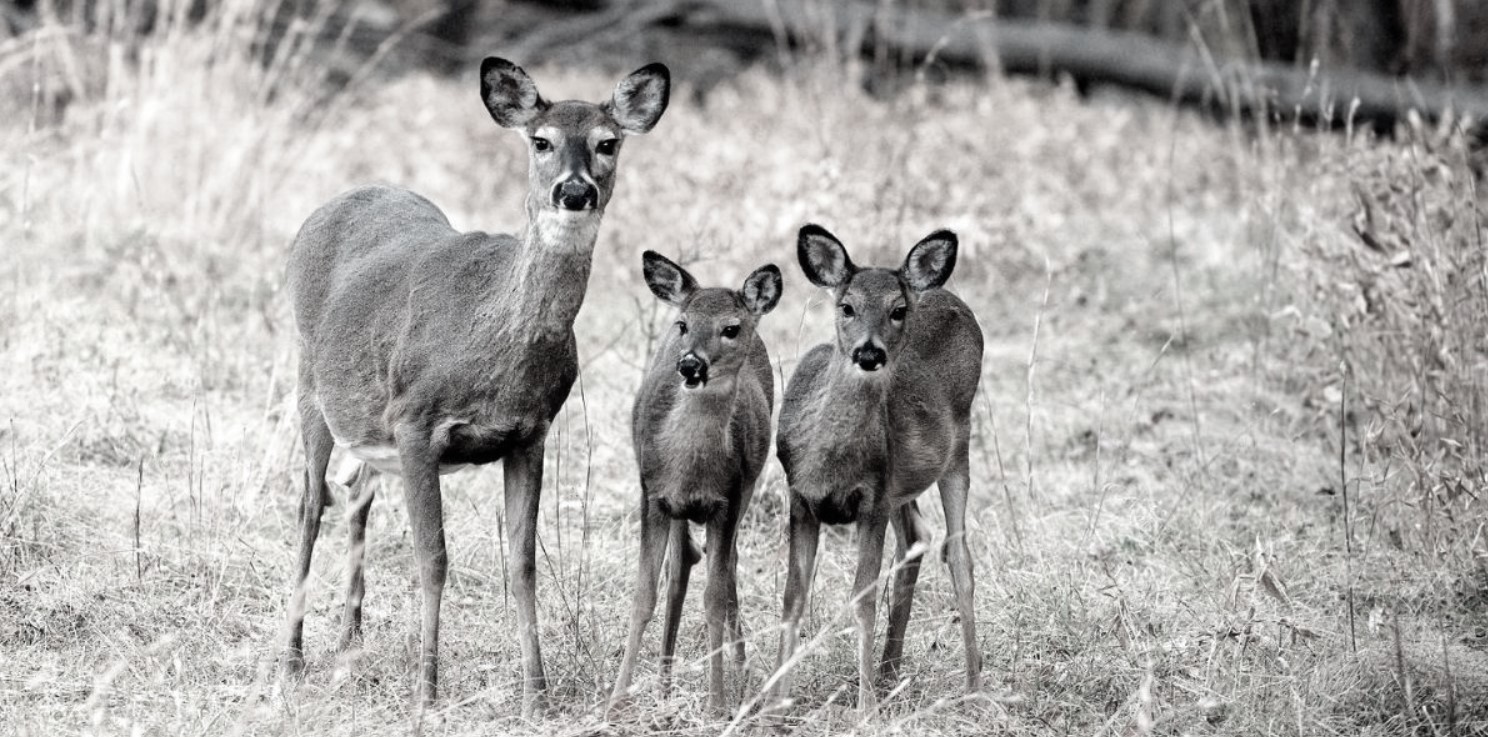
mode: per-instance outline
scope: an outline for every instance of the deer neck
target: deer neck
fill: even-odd
[[[513,315],[513,324],[538,333],[565,333],[571,329],[583,302],[592,265],[592,258],[602,213],[596,210],[575,213],[534,206],[528,202],[528,224],[521,237],[521,246],[517,255],[510,293],[518,303]]]
[[[851,429],[847,435],[865,439],[882,430],[887,409],[888,391],[892,380],[891,367],[885,367],[876,374],[866,374],[857,368],[844,356],[836,355],[830,363],[822,390],[824,395],[818,403],[819,421],[833,427]]]
[[[725,378],[715,378],[706,389],[696,391],[678,390],[677,400],[673,405],[671,411],[673,426],[679,426],[691,422],[699,422],[706,426],[723,426],[719,429],[726,431],[728,423],[718,421],[718,419],[732,417],[738,391],[738,377]]]

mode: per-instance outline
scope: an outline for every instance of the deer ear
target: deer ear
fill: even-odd
[[[680,307],[697,288],[697,282],[685,269],[656,252],[648,250],[643,253],[643,274],[648,286],[654,295],[665,303]]]
[[[608,105],[608,110],[615,121],[626,132],[632,134],[643,134],[649,132],[658,122],[669,103],[670,83],[669,69],[662,63],[652,63],[632,73],[618,84]]]
[[[820,287],[835,288],[847,282],[856,271],[842,243],[823,227],[813,224],[807,224],[800,229],[798,236],[798,259],[805,275],[812,283]]]
[[[924,238],[912,248],[900,270],[900,275],[916,293],[939,287],[944,284],[951,275],[956,264],[958,245],[957,235],[948,230],[937,230]]]
[[[779,268],[772,264],[768,264],[755,270],[745,281],[741,291],[745,305],[755,317],[769,313],[777,304],[782,293],[782,277]]]
[[[497,124],[509,128],[524,126],[548,105],[539,94],[535,84],[523,69],[509,61],[495,57],[486,57],[481,64],[481,95],[488,111]]]

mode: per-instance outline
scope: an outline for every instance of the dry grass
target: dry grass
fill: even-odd
[[[935,226],[959,230],[965,251],[952,285],[977,311],[989,339],[974,437],[971,527],[987,688],[974,698],[960,694],[960,645],[945,568],[926,566],[906,649],[908,681],[867,724],[851,709],[850,531],[828,533],[807,627],[820,641],[797,675],[801,734],[1338,734],[1468,734],[1488,730],[1482,685],[1488,620],[1482,459],[1485,291],[1477,195],[1459,136],[1423,131],[1394,144],[1353,137],[1230,130],[1150,102],[1096,99],[1006,80],[915,90],[889,103],[862,97],[840,69],[818,68],[790,81],[751,74],[697,102],[683,91],[655,133],[628,146],[578,329],[584,376],[551,435],[539,560],[542,640],[558,708],[534,725],[518,718],[517,649],[499,539],[499,472],[488,470],[447,478],[445,501],[454,575],[444,612],[443,695],[430,732],[715,734],[727,728],[702,714],[702,621],[695,595],[684,623],[681,693],[667,700],[645,691],[636,718],[605,725],[601,706],[623,646],[637,537],[627,411],[658,312],[638,275],[641,249],[690,255],[705,282],[735,282],[765,260],[785,268],[786,297],[765,328],[783,377],[828,327],[827,312],[793,265],[793,230],[807,219],[826,223],[869,263],[890,262]],[[415,611],[410,548],[398,485],[387,483],[370,523],[366,647],[349,663],[332,657],[344,542],[334,511],[314,572],[306,684],[285,695],[273,683],[302,461],[292,413],[294,335],[281,289],[285,249],[302,218],[338,190],[374,179],[407,185],[434,199],[459,227],[510,230],[520,225],[523,151],[478,105],[473,78],[364,80],[327,102],[297,54],[265,71],[243,57],[251,11],[130,43],[57,26],[0,48],[4,87],[38,92],[11,96],[0,132],[0,489],[0,723],[21,734],[347,734],[408,732]],[[768,673],[783,582],[782,479],[772,464],[742,534],[741,595],[752,660],[741,690],[751,697]],[[578,70],[532,70],[548,96],[599,98],[614,79]],[[1371,237],[1411,250],[1410,267],[1388,267],[1353,231],[1361,200],[1372,203]],[[1345,396],[1352,411],[1340,470],[1339,413]],[[57,89],[72,90],[65,112],[49,112]]]

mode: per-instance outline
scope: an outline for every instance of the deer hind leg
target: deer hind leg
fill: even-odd
[[[344,610],[342,622],[342,632],[338,650],[345,653],[350,650],[361,640],[363,605],[365,586],[364,573],[366,530],[371,506],[376,494],[376,473],[370,466],[362,464],[350,486],[351,503],[347,512],[347,536],[348,540]]]
[[[620,672],[611,694],[610,708],[613,712],[624,706],[628,699],[628,694],[644,631],[654,615],[657,597],[658,581],[667,546],[671,521],[651,502],[646,499],[643,489],[641,523],[641,542],[636,589],[629,632]]]
[[[726,630],[731,637],[737,628],[737,587],[735,578],[736,552],[736,534],[740,510],[732,505],[726,512],[709,522],[707,532],[708,579],[705,594],[705,606],[708,634],[708,647],[709,709],[720,712],[726,708],[723,668]]]
[[[741,673],[746,659],[745,641],[740,614],[737,577],[738,561],[738,527],[747,511],[754,492],[755,483],[751,482],[744,485],[738,511],[733,522],[733,532],[728,552],[730,560],[727,567],[728,575],[728,605],[726,613],[726,622],[728,634],[733,646],[736,666]]]
[[[703,556],[691,538],[688,520],[676,519],[671,521],[667,596],[663,634],[660,673],[663,694],[670,694],[675,650],[681,616],[691,569]]]
[[[973,565],[966,537],[965,517],[969,490],[969,455],[967,445],[962,442],[952,469],[938,483],[946,518],[946,531],[945,556],[950,572],[962,629],[965,653],[967,686],[968,691],[975,691],[979,688],[982,659],[976,635],[975,612],[975,591]]]
[[[891,516],[896,538],[896,566],[885,646],[879,670],[879,679],[889,683],[897,682],[903,654],[903,643],[912,607],[912,599],[929,535],[915,501],[909,501]]]
[[[783,600],[781,631],[776,670],[771,678],[774,682],[765,700],[768,709],[777,711],[790,696],[794,653],[798,642],[800,622],[804,614],[809,598],[820,534],[820,522],[796,493],[792,492],[789,522],[789,553],[787,577]]]
[[[306,457],[306,473],[298,520],[300,532],[297,558],[293,572],[291,596],[288,608],[287,634],[282,670],[286,676],[297,676],[304,668],[303,645],[303,626],[308,592],[307,581],[324,508],[332,502],[327,485],[326,474],[334,442],[331,432],[310,393],[306,391],[299,402],[302,436]],[[302,375],[302,386],[310,386],[304,379]]]
[[[858,520],[858,564],[853,587],[853,602],[858,631],[859,699],[858,705],[860,712],[869,713],[876,707],[873,664],[877,600],[877,581],[882,567],[883,547],[888,521],[884,515],[876,514]]]
[[[421,640],[417,687],[417,705],[427,705],[438,696],[438,644],[440,611],[448,567],[442,504],[442,498],[437,459],[429,445],[427,430],[404,425],[396,431],[408,510],[422,597]]]

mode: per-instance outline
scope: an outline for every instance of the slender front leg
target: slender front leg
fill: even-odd
[[[539,643],[536,607],[536,534],[543,470],[545,433],[527,447],[510,452],[503,460],[505,513],[508,530],[510,577],[511,587],[516,602],[523,675],[523,718],[529,718],[546,708],[546,682]]]
[[[395,430],[412,532],[415,557],[418,567],[422,596],[421,643],[417,703],[425,706],[438,696],[438,639],[440,611],[448,564],[443,523],[442,498],[438,470],[437,451],[431,447],[427,428],[412,424],[401,424]]]
[[[945,552],[962,627],[965,653],[967,687],[969,693],[979,689],[982,659],[976,634],[973,566],[966,537],[965,517],[969,488],[969,451],[964,443],[958,451],[958,459],[950,472],[938,482],[946,518],[947,539]]]
[[[814,569],[820,529],[819,521],[793,491],[789,524],[789,557],[786,586],[784,596],[780,642],[774,686],[766,699],[767,708],[777,708],[790,696],[791,660],[797,644],[800,622],[808,602]]]
[[[331,500],[327,487],[326,473],[334,443],[332,435],[312,397],[307,395],[301,397],[299,404],[303,441],[307,462],[305,481],[298,518],[300,530],[298,552],[293,573],[291,596],[288,607],[287,636],[281,671],[287,677],[296,677],[303,669],[303,624],[306,608],[308,576],[324,510]],[[306,377],[301,375],[302,386],[308,386]]]
[[[669,521],[656,505],[647,500],[643,489],[641,504],[641,541],[636,589],[629,632],[620,672],[612,691],[610,707],[612,711],[619,710],[628,700],[628,694],[644,631],[652,618],[656,604],[658,581],[669,535]]]
[[[338,650],[344,652],[349,650],[361,639],[363,604],[365,590],[364,571],[366,530],[370,509],[376,494],[375,472],[368,465],[362,465],[350,489],[353,500],[347,511],[348,548],[347,553],[347,574],[341,638]]]
[[[733,578],[735,535],[738,519],[737,508],[729,509],[708,523],[706,546],[709,568],[707,586],[705,592],[705,609],[708,631],[709,665],[709,709],[716,712],[725,710],[724,673],[725,630],[729,628],[730,610],[737,607],[737,593]]]
[[[900,663],[902,659],[904,637],[911,611],[913,596],[927,540],[929,536],[914,501],[910,501],[890,515],[896,536],[896,570],[885,646],[879,670],[879,679],[891,684],[897,682]]]
[[[662,694],[670,693],[676,641],[691,568],[700,560],[701,556],[691,538],[687,519],[671,520],[670,538],[671,548],[669,564],[667,598],[664,622],[660,673]]]
[[[876,510],[875,514],[860,519],[858,523],[858,565],[854,581],[854,605],[859,637],[858,658],[860,683],[859,694],[859,711],[867,713],[877,705],[873,677],[874,635],[876,620],[877,592],[877,580],[882,567],[883,548],[888,522],[886,515]]]

